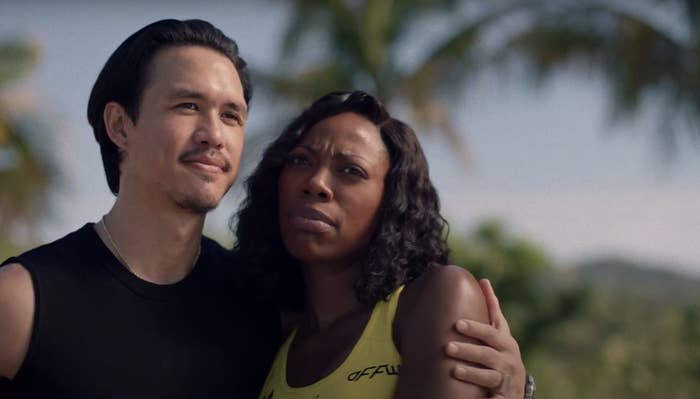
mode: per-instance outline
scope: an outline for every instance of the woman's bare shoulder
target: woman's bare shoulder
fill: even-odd
[[[485,393],[481,388],[454,380],[449,375],[454,362],[443,355],[445,345],[451,341],[475,342],[459,335],[454,328],[456,321],[463,318],[488,323],[488,314],[484,296],[478,283],[470,272],[458,266],[449,265],[433,268],[408,284],[400,300],[394,327],[394,334],[397,345],[402,357],[401,377],[397,389],[397,397],[427,397],[438,398],[461,397],[467,398],[480,397]]]
[[[412,282],[406,287],[402,300],[412,308],[419,306],[440,306],[440,311],[446,311],[453,308],[457,311],[463,311],[473,307],[485,309],[485,302],[483,294],[477,280],[468,270],[456,265],[447,265],[432,268]]]

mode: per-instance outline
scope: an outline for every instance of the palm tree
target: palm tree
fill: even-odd
[[[399,50],[409,33],[428,17],[437,15],[446,18],[459,9],[463,2],[446,0],[373,0],[355,1],[333,0],[296,0],[293,7],[293,15],[284,35],[280,61],[277,70],[257,73],[259,82],[296,104],[305,104],[330,90],[347,89],[363,89],[374,94],[388,105],[395,102],[407,110],[412,123],[426,133],[440,133],[447,138],[462,159],[468,162],[469,158],[460,131],[455,125],[450,105],[455,95],[460,93],[465,80],[472,76],[480,64],[479,39],[485,27],[498,21],[501,17],[528,4],[522,1],[503,1],[483,2],[474,15],[465,16],[447,37],[428,48],[422,60],[417,66],[407,67],[399,54]],[[303,59],[310,57],[320,61],[310,63]]]
[[[511,38],[510,42],[502,49],[502,55],[524,57],[533,68],[536,76],[542,81],[554,71],[567,67],[574,63],[583,64],[604,77],[610,95],[613,120],[633,116],[644,110],[656,110],[659,123],[656,130],[663,155],[668,159],[674,155],[680,134],[689,134],[696,143],[700,143],[700,33],[700,2],[693,0],[637,0],[607,1],[577,0],[552,2],[539,10],[530,26]]]
[[[481,68],[517,59],[527,60],[539,82],[572,62],[582,62],[603,74],[611,95],[611,114],[613,120],[636,115],[648,104],[658,112],[660,147],[665,156],[672,157],[679,132],[691,132],[690,136],[700,141],[700,130],[696,124],[700,119],[700,4],[695,0],[508,0],[483,2],[463,0],[296,0],[293,6],[293,15],[285,33],[278,70],[258,74],[259,82],[296,104],[304,104],[328,91],[336,89],[361,88],[373,93],[391,106],[394,101],[407,109],[412,123],[426,133],[436,132],[444,135],[463,158],[468,159],[461,133],[453,121],[450,104],[464,88],[463,82],[476,74]],[[418,66],[407,67],[400,56],[401,47],[408,37],[417,38],[416,27],[435,16],[441,23],[455,26],[447,37],[428,48]],[[668,28],[660,22],[663,11],[683,16]],[[483,38],[495,32],[497,46],[485,47]],[[513,15],[526,17],[514,24],[507,18]]]
[[[23,41],[0,41],[0,227],[0,255],[6,255],[18,245],[27,244],[17,241],[18,236],[31,239],[34,225],[47,211],[48,193],[52,172],[50,158],[39,150],[36,140],[32,140],[31,124],[26,123],[27,119],[32,119],[31,114],[17,106],[17,99],[21,90],[16,87],[17,81],[26,76],[33,70],[39,55],[38,48],[34,43]]]

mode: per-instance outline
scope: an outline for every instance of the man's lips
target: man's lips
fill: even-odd
[[[200,170],[213,173],[228,172],[231,168],[230,163],[222,156],[217,152],[196,150],[184,154],[180,157],[180,161],[195,167]]]
[[[291,210],[288,214],[291,225],[295,228],[306,232],[315,233],[319,233],[330,232],[336,228],[336,223],[327,214],[311,207],[305,206]]]

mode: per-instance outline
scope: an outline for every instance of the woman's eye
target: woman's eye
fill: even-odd
[[[360,177],[365,178],[367,177],[363,170],[361,168],[354,166],[350,166],[342,169],[343,173],[351,175]]]
[[[296,155],[291,155],[289,156],[288,157],[288,163],[294,165],[303,165],[308,164],[308,160],[305,157]]]

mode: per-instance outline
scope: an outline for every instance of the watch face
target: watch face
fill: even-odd
[[[525,392],[524,399],[535,399],[536,384],[533,376],[528,374],[526,379]]]

